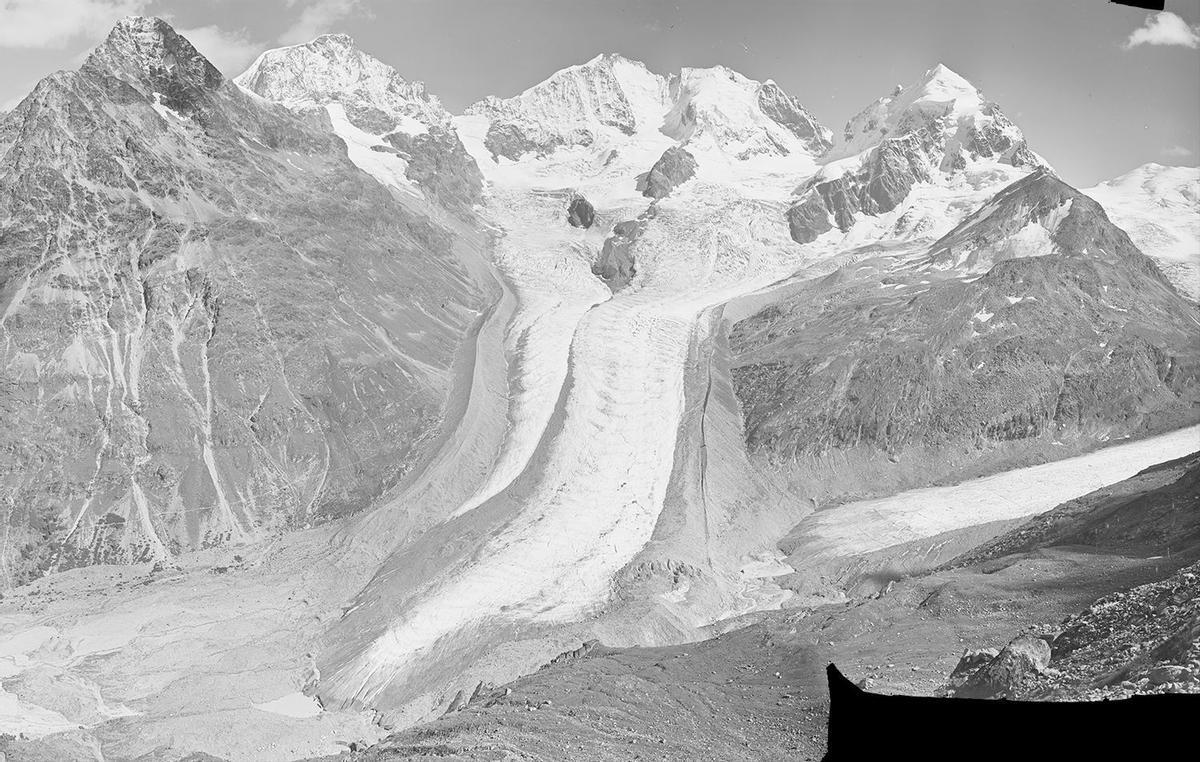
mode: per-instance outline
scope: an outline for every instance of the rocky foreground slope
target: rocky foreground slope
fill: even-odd
[[[949,568],[977,567],[991,574],[1042,548],[1085,546],[1107,554],[1139,555],[1163,563],[1162,579],[1104,596],[1056,626],[1025,633],[1004,650],[967,651],[948,683],[949,695],[1036,700],[1098,700],[1148,692],[1200,692],[1200,564],[1194,562],[1171,575],[1168,571],[1200,558],[1200,452],[1152,467],[1110,488],[1067,503],[1024,524],[952,561]]]

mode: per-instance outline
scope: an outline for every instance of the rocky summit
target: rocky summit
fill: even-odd
[[[828,662],[873,690],[1013,699],[1189,692],[1195,684],[1195,452],[1200,451],[1200,312],[1189,284],[1199,210],[1191,171],[1149,165],[1087,192],[1070,187],[1007,116],[964,77],[938,64],[831,131],[785,86],[716,65],[663,73],[611,52],[451,113],[434,94],[339,33],[268,51],[230,79],[163,19],[132,17],[119,22],[77,69],[46,76],[0,122],[0,756],[28,760],[361,758],[774,759],[822,752]]]

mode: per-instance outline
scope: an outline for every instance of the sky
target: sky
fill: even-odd
[[[512,96],[563,68],[604,52],[618,52],[666,75],[682,68],[724,64],[755,80],[773,79],[836,133],[858,111],[899,84],[911,83],[939,61],[968,79],[1022,128],[1030,145],[1069,183],[1084,188],[1148,162],[1195,166],[1200,155],[1200,0],[1166,1],[1166,16],[1098,0],[761,0],[257,0],[0,0],[0,109],[12,108],[43,75],[76,67],[119,17],[135,13],[165,17],[228,75],[237,75],[263,49],[305,41],[325,32],[349,32],[360,48],[395,67],[404,77],[423,81],[454,112],[487,95]]]

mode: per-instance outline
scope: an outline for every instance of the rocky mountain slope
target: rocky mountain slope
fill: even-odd
[[[773,460],[811,465],[813,460],[888,458],[890,474],[873,485],[906,479],[906,469],[919,469],[924,478],[938,478],[970,463],[1010,463],[1024,455],[1043,458],[1053,442],[1062,449],[1092,446],[1111,439],[1163,430],[1196,418],[1200,355],[1195,341],[1200,315],[1096,203],[1041,169],[1008,187],[923,251],[901,257],[877,256],[861,260],[820,281],[806,283],[734,329],[735,377],[750,447]]]
[[[1177,167],[1147,164],[1119,177],[1082,191],[1102,205],[1111,219],[1129,234],[1131,239],[1144,253],[1153,258],[1173,284],[1193,301],[1200,301],[1200,167]]]
[[[0,347],[0,440],[0,496],[5,528],[0,555],[0,579],[6,585],[73,564],[164,559],[189,549],[248,540],[364,508],[419,460],[442,417],[454,355],[485,301],[469,274],[483,244],[478,232],[451,228],[416,203],[406,206],[346,159],[346,148],[319,114],[302,117],[241,91],[163,21],[134,17],[121,22],[77,71],[52,74],[0,122]]]

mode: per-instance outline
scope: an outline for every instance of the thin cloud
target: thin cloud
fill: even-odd
[[[0,0],[0,47],[15,48],[62,48],[78,37],[101,37],[119,19],[125,16],[140,13],[151,0]]]
[[[1133,31],[1122,47],[1127,50],[1145,44],[1163,46],[1181,46],[1191,48],[1200,47],[1200,34],[1183,19],[1174,13],[1164,11],[1148,16],[1143,26]]]
[[[1173,145],[1162,150],[1162,155],[1172,158],[1186,158],[1193,155],[1193,151],[1183,146],[1177,145]]]
[[[267,46],[250,39],[245,30],[225,31],[214,25],[189,29],[176,30],[191,42],[193,46],[221,71],[230,76],[240,73]]]
[[[359,0],[316,0],[305,5],[299,18],[278,38],[278,43],[286,45],[307,42],[320,35],[329,32],[335,23],[361,9]],[[301,4],[302,0],[288,0],[288,6],[292,7]]]

